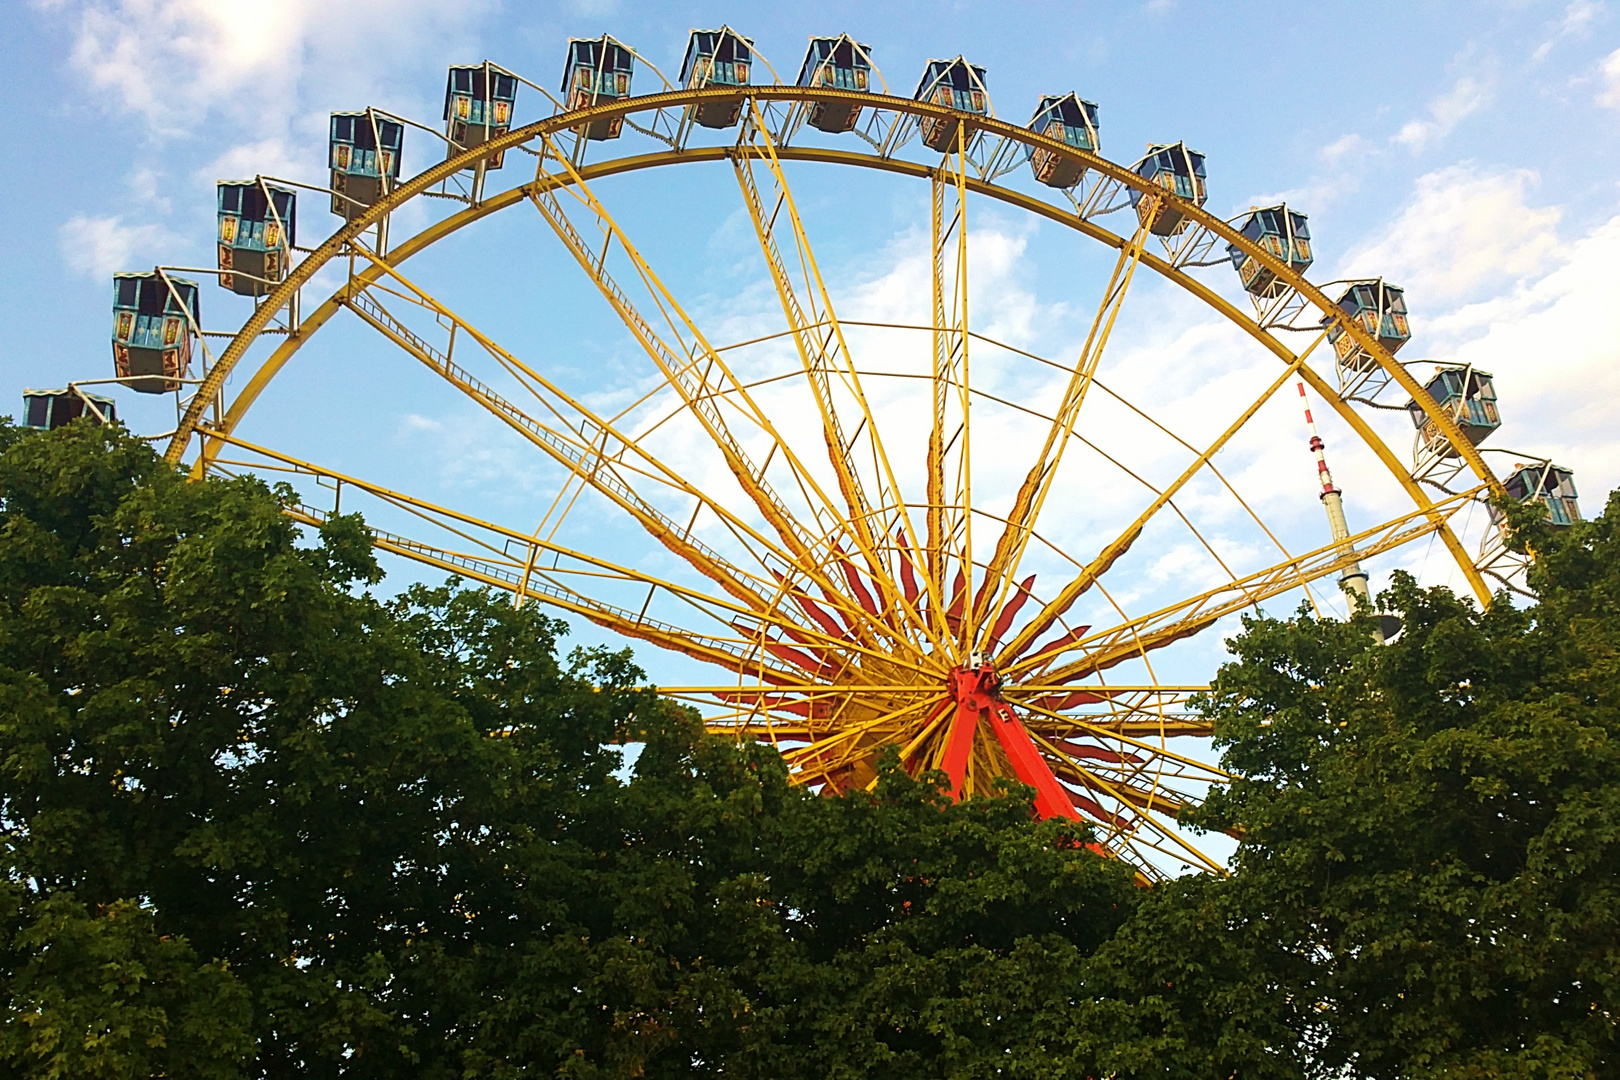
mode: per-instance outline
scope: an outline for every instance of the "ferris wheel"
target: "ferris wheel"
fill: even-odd
[[[1034,788],[1036,812],[1092,824],[1100,848],[1152,878],[1221,864],[1177,819],[1222,780],[1205,722],[1185,707],[1211,673],[1201,635],[1274,598],[1368,600],[1363,563],[1421,542],[1440,552],[1482,603],[1501,585],[1522,589],[1522,558],[1505,548],[1492,498],[1540,500],[1556,525],[1579,518],[1570,471],[1528,456],[1493,470],[1480,446],[1500,423],[1490,374],[1444,363],[1420,376],[1393,357],[1410,336],[1403,290],[1378,278],[1314,285],[1304,276],[1314,258],[1306,215],[1281,204],[1222,219],[1206,211],[1206,158],[1183,143],[1155,144],[1128,165],[1101,156],[1097,106],[1073,92],[1043,96],[1025,124],[996,118],[985,71],[963,58],[930,61],[911,96],[891,92],[867,46],[847,36],[812,38],[796,79],[784,82],[747,37],[725,28],[692,32],[676,80],[613,36],[568,41],[560,96],[495,63],[451,67],[439,126],[372,109],[332,113],[326,187],[267,177],[219,184],[217,268],[165,267],[115,278],[114,377],[30,394],[29,422],[46,428],[83,413],[111,420],[115,403],[86,389],[100,382],[176,397],[177,427],[162,436],[169,460],[200,476],[249,472],[301,482],[292,518],[316,526],[332,514],[364,509],[378,549],[499,589],[676,655],[700,678],[662,691],[703,707],[711,731],[777,744],[797,781],[831,793],[872,786],[887,752],[909,771],[942,770],[956,799],[1014,780]],[[296,431],[255,428],[250,410],[341,324],[364,329],[368,346],[518,439],[546,496],[527,520],[499,521],[481,507],[435,503],[403,477],[384,483],[298,452]],[[526,355],[479,326],[455,296],[415,272],[450,236],[490,229],[523,214],[596,296],[587,318],[640,365],[614,394],[549,357]],[[774,325],[744,338],[721,338],[614,210],[617,179],[699,168],[741,207]],[[984,206],[1053,226],[1102,262],[1075,354],[1051,359],[998,338],[969,302],[975,269],[968,217]],[[1237,332],[1265,373],[1236,406],[1207,411],[1186,433],[1126,389],[1160,378],[1141,351],[1117,383],[1105,357],[1138,278],[1155,277]],[[910,320],[871,317],[817,261],[812,220],[788,182],[814,167],[821,185],[873,174],[918,192],[927,279]],[[1309,418],[1328,527],[1304,546],[1286,543],[1220,463],[1244,441],[1303,443]],[[1374,526],[1350,529],[1305,395],[1404,501]],[[206,273],[253,305],[239,328],[205,332],[195,278]],[[302,193],[327,201],[338,226],[313,248],[297,244]],[[405,179],[406,138],[432,142],[434,164]],[[1410,431],[1411,448],[1385,440],[1391,415]],[[316,406],[310,422],[328,432],[344,422]],[[544,116],[520,125],[519,90]],[[1167,555],[1189,550],[1203,563],[1196,574]]]

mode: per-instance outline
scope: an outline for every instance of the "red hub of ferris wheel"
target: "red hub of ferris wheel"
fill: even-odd
[[[951,699],[946,708],[953,710],[947,731],[942,765],[950,781],[952,798],[960,799],[968,762],[980,724],[985,724],[1008,759],[1017,778],[1034,789],[1036,813],[1043,818],[1060,817],[1076,820],[1080,817],[1069,794],[1046,763],[1029,732],[1000,693],[1002,680],[993,663],[975,656],[973,663],[954,669],[947,678]]]

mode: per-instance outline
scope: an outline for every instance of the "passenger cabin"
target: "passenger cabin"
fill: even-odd
[[[1096,104],[1079,98],[1075,92],[1063,96],[1047,95],[1042,97],[1029,127],[1033,131],[1081,150],[1096,152],[1100,149]],[[1076,158],[1045,148],[1036,148],[1030,159],[1035,178],[1041,183],[1054,188],[1067,189],[1080,181],[1086,167]]]
[[[404,125],[367,111],[332,113],[330,125],[330,163],[333,213],[350,220],[359,217],[398,182]]]
[[[180,388],[180,380],[187,377],[195,337],[200,325],[198,287],[195,282],[156,271],[149,273],[114,274],[114,325],[112,341],[116,375],[137,392],[156,394]]]
[[[24,426],[41,430],[53,430],[84,416],[93,424],[116,422],[116,406],[112,399],[70,388],[47,390],[26,389],[23,394],[24,410]]]
[[[870,91],[871,62],[869,45],[857,43],[846,34],[835,37],[812,38],[796,82],[797,86],[823,88],[865,93]],[[841,102],[817,102],[810,107],[808,124],[822,131],[836,134],[851,131],[859,120],[861,105]]]
[[[1252,210],[1238,229],[1242,235],[1298,273],[1303,273],[1313,262],[1306,215],[1289,210],[1284,204],[1272,207]],[[1235,243],[1226,248],[1245,290],[1255,296],[1268,299],[1281,294],[1287,288],[1274,273]]]
[[[220,181],[217,186],[218,248],[219,285],[240,295],[265,296],[288,275],[292,245],[296,244],[296,194],[292,189],[256,179],[241,181]]]
[[[448,72],[444,109],[447,142],[446,159],[452,158],[464,151],[504,134],[510,129],[518,85],[516,77],[487,62],[481,65],[451,66]],[[487,169],[499,169],[505,152],[496,152],[484,160]]]
[[[1205,156],[1188,148],[1183,141],[1168,145],[1150,144],[1148,151],[1133,167],[1134,172],[1180,198],[1202,207],[1207,198]],[[1133,188],[1129,196],[1141,222],[1148,225],[1154,235],[1169,236],[1180,232],[1186,223],[1186,216],[1169,204],[1165,204],[1154,213],[1153,204],[1143,199],[1142,193]]]
[[[744,87],[749,85],[752,62],[752,40],[741,36],[727,26],[715,30],[692,30],[679,76],[681,85],[689,88]],[[693,117],[699,125],[714,129],[728,128],[736,124],[742,107],[742,98],[738,96],[705,101],[691,107]]]
[[[1389,353],[1394,354],[1410,339],[1410,332],[1403,290],[1380,279],[1365,279],[1350,283],[1337,302],[1338,308],[1365,331],[1374,336]],[[1327,328],[1328,339],[1333,345],[1342,367],[1364,372],[1378,365],[1374,358],[1345,331],[1342,323],[1327,315],[1322,321]]]
[[[1539,501],[1548,508],[1548,524],[1556,526],[1568,526],[1581,520],[1572,472],[1546,461],[1529,465],[1515,465],[1515,471],[1503,480],[1508,495],[1521,502]],[[1491,506],[1491,518],[1502,525],[1501,513]]]
[[[631,96],[634,56],[632,51],[607,34],[598,39],[570,39],[562,86],[566,109],[571,111]],[[593,121],[574,129],[590,141],[619,138],[623,126],[623,116]]]
[[[1426,393],[1448,413],[1471,444],[1477,446],[1501,425],[1491,375],[1466,365],[1437,365],[1435,375],[1424,387]],[[1446,438],[1420,403],[1414,399],[1407,406],[1424,448],[1445,457],[1457,456],[1458,451]]]
[[[914,95],[915,100],[931,102],[959,112],[989,116],[990,102],[985,80],[986,69],[968,63],[962,55],[952,60],[935,59],[929,62]],[[961,122],[958,118],[940,118],[924,117],[919,122],[921,137],[925,145],[938,152],[947,153],[955,149]]]

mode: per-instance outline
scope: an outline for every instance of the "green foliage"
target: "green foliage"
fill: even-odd
[[[1309,1002],[1300,998],[1287,980],[1293,957],[1277,936],[1278,927],[1266,907],[1247,908],[1239,904],[1229,881],[1195,876],[1156,886],[1117,933],[1083,967],[1083,993],[1076,1014],[1082,1056],[1094,1065],[1091,1076],[1184,1078],[1237,1077],[1269,1080],[1305,1076],[1319,1025]]]
[[[1513,518],[1536,555],[1536,606],[1473,605],[1401,578],[1381,602],[1405,623],[1397,640],[1375,647],[1369,622],[1251,619],[1203,702],[1235,783],[1210,799],[1193,823],[1243,835],[1232,875],[1136,889],[1126,868],[1086,851],[1086,830],[1031,819],[1026,790],[957,805],[888,763],[874,791],[822,799],[792,785],[773,750],[708,738],[692,714],[647,691],[626,652],[557,649],[565,625],[480,590],[415,587],[388,601],[363,591],[381,577],[358,518],[338,518],[307,538],[281,512],[290,494],[247,479],[188,483],[136,439],[81,423],[41,435],[0,427],[0,1071],[27,1078],[239,1077],[953,1077],[1555,1077],[1612,1075],[1619,948],[1620,509],[1562,534]],[[628,774],[616,744],[643,745]]]
[[[1069,1021],[1083,961],[1139,901],[1129,872],[1084,850],[1087,834],[1061,823],[1032,824],[1025,791],[957,806],[891,767],[876,792],[824,800],[791,785],[774,751],[709,739],[691,715],[644,690],[627,654],[582,650],[558,661],[560,623],[477,590],[413,588],[388,603],[354,590],[378,576],[358,520],[336,519],[304,546],[275,493],[250,479],[187,484],[142,445],[111,430],[75,424],[48,435],[21,435],[0,458],[0,803],[10,891],[5,896],[4,1006],[16,1020],[0,1054],[18,1076],[686,1076],[695,1071],[766,1077],[1083,1076]],[[632,777],[617,774],[623,740],[644,743]]]
[[[1403,619],[1402,634],[1386,647],[1373,644],[1368,620],[1250,620],[1202,707],[1214,720],[1225,763],[1240,779],[1208,800],[1197,821],[1244,830],[1231,879],[1207,886],[1281,994],[1310,1071],[1323,1076],[1582,1076],[1603,1074],[1616,1051],[1615,1019],[1620,997],[1620,686],[1615,665],[1620,636],[1620,501],[1602,519],[1565,532],[1532,531],[1538,604],[1520,610],[1503,599],[1483,611],[1443,589],[1422,590],[1402,574],[1380,603]]]
[[[158,934],[151,912],[130,901],[119,901],[93,914],[66,893],[31,904],[30,921],[7,936],[14,954],[7,959],[12,976],[0,1039],[0,1059],[29,1063],[37,1075],[54,1078],[149,1076],[232,1078],[252,1055],[248,993],[223,961],[201,962],[185,940]],[[19,911],[15,896],[7,908]]]
[[[605,782],[620,759],[608,746],[637,712],[661,710],[623,657],[585,653],[560,666],[554,646],[563,625],[477,593],[417,588],[386,604],[348,588],[376,575],[353,521],[337,520],[308,548],[281,512],[281,496],[250,479],[188,484],[135,439],[78,423],[47,435],[22,435],[0,459],[0,815],[10,882],[9,1009],[48,1017],[57,1047],[95,1041],[98,1002],[39,999],[36,955],[44,936],[86,944],[59,948],[50,981],[60,988],[103,986],[103,977],[60,967],[117,963],[115,943],[149,971],[117,984],[130,1032],[119,1046],[160,1046],[188,1024],[175,1011],[215,1008],[219,1033],[242,1026],[237,994],[214,993],[172,948],[141,945],[140,926],[183,945],[247,992],[258,1071],[362,1075],[404,1068],[444,1042],[452,1016],[434,1007],[447,991],[419,959],[425,941],[455,959],[480,947],[471,916],[487,893],[510,894],[503,848],[557,830],[584,788]],[[6,1046],[21,1075],[149,1075],[134,1050],[109,1050],[93,1065],[63,1065],[43,1041]],[[95,914],[71,917],[52,905],[73,902]],[[212,1059],[221,1070],[245,1060],[236,1052]]]

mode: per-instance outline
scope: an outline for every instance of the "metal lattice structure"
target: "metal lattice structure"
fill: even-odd
[[[1175,820],[1221,779],[1204,722],[1184,707],[1199,683],[1160,681],[1153,660],[1237,613],[1327,582],[1415,541],[1437,541],[1480,601],[1490,599],[1487,572],[1513,579],[1512,557],[1488,537],[1483,560],[1463,544],[1460,514],[1504,489],[1461,426],[1463,405],[1433,399],[1365,319],[1302,276],[1310,261],[1303,216],[1282,209],[1228,222],[1204,210],[1203,157],[1177,142],[1124,167],[1097,152],[1096,107],[1073,96],[1044,98],[1030,128],[994,118],[982,72],[962,59],[932,62],[915,99],[890,95],[865,46],[846,38],[815,38],[795,86],[776,81],[750,40],[725,30],[694,34],[680,88],[616,39],[571,42],[564,101],[493,63],[451,70],[444,158],[411,178],[398,178],[403,119],[373,109],[334,115],[331,201],[342,223],[324,242],[246,284],[239,256],[232,285],[263,298],[216,356],[191,315],[204,360],[200,381],[170,370],[181,412],[166,455],[198,476],[247,470],[311,479],[332,497],[288,510],[309,525],[365,499],[422,525],[430,540],[374,529],[375,546],[676,653],[714,673],[709,683],[662,689],[705,706],[713,731],[775,742],[798,780],[831,792],[872,785],[879,756],[892,747],[908,770],[942,769],[957,798],[991,790],[1002,777],[1032,785],[1038,812],[1092,823],[1101,849],[1131,861],[1145,878],[1221,866]],[[540,524],[505,525],[248,440],[248,412],[295,357],[338,318],[353,319],[522,440],[560,485]],[[1078,455],[1132,470],[1088,439],[1082,412],[1100,394],[1124,402],[1098,372],[1131,284],[1143,269],[1181,289],[1276,360],[1275,379],[1210,440],[1180,440],[1186,460],[1107,541],[1080,552],[1044,534]],[[611,414],[557,381],[544,361],[517,356],[408,275],[407,266],[446,238],[501,213],[536,214],[643,357],[656,389]],[[730,171],[779,310],[792,364],[768,376],[748,365],[747,344],[713,342],[608,208],[604,180],[706,164]],[[1057,363],[1051,398],[1009,401],[984,382],[975,357],[1017,353],[976,331],[969,314],[969,211],[994,202],[1102,245],[1113,263],[1077,359]],[[884,369],[855,339],[874,325],[840,319],[788,178],[806,163],[887,174],[928,188],[929,321],[902,329],[927,341],[913,370]],[[1283,547],[1214,463],[1281,389],[1306,385],[1389,473],[1410,505],[1390,519],[1299,552]],[[1117,564],[1157,543],[1168,519],[1180,519],[1222,568],[1221,580],[1135,614],[1108,589]],[[1251,568],[1232,570],[1176,501],[1210,481],[1277,550]],[[584,506],[656,541],[658,556],[627,566],[566,542],[568,516]],[[1421,430],[1414,460],[1385,444],[1364,411],[1408,406]],[[1018,415],[1029,442],[1016,450],[973,437],[987,408]],[[411,237],[391,239],[388,223],[411,202],[442,210]],[[523,125],[512,117],[518,82],[550,100],[550,115]],[[631,93],[631,57],[664,83],[655,93]],[[342,284],[307,310],[302,297],[322,271]],[[1251,288],[1248,307],[1221,292],[1236,265]],[[1111,621],[1086,626],[1076,614],[1098,596]],[[1017,478],[991,493],[986,463],[1006,464]],[[274,196],[291,182],[259,177],[257,187]],[[913,396],[902,411],[889,387],[903,382]],[[798,395],[791,416],[779,410],[784,385]]]

